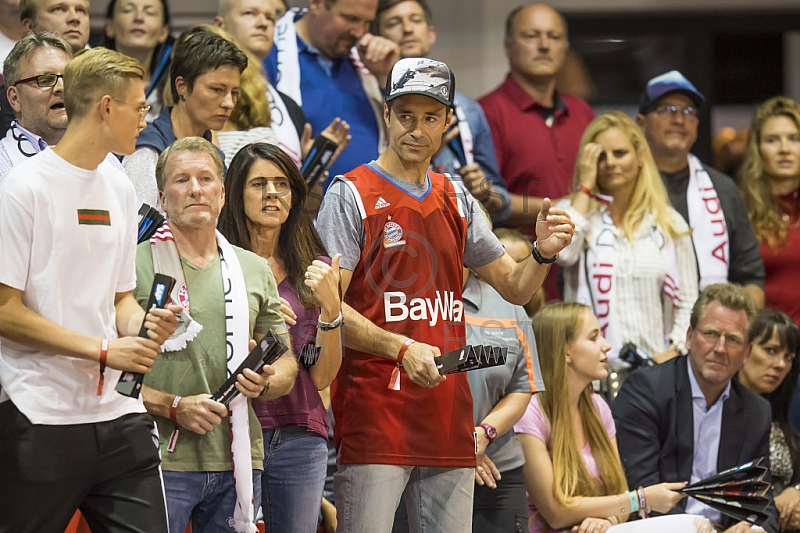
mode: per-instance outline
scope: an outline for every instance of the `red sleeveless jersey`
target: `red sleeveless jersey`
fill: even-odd
[[[439,348],[444,353],[464,346],[465,334],[462,297],[463,257],[467,231],[467,221],[453,185],[445,175],[428,172],[430,187],[421,199],[409,194],[363,164],[346,175],[345,183],[354,189],[364,225],[366,242],[346,295],[347,302],[378,326]],[[395,361],[346,348],[332,399],[335,421],[335,440],[342,464],[385,464],[445,467],[475,467],[474,432],[471,394],[465,374],[450,375],[445,382],[434,388],[421,387],[412,382],[404,371],[400,371],[400,391],[388,388]]]

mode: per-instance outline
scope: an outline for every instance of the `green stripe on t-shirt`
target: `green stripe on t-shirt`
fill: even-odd
[[[85,209],[77,209],[78,223],[84,225],[101,225],[110,226],[111,224],[109,210]]]

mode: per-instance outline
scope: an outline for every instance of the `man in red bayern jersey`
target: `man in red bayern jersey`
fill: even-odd
[[[317,221],[329,253],[341,253],[342,283],[350,309],[345,309],[345,354],[332,399],[339,466],[335,479],[335,495],[340,531],[391,531],[396,506],[403,495],[408,509],[411,530],[451,532],[471,531],[475,447],[470,390],[465,375],[439,376],[433,357],[464,346],[462,264],[474,270],[508,300],[518,304],[527,302],[546,276],[549,264],[572,239],[574,226],[565,211],[553,208],[546,198],[536,226],[538,236],[533,255],[516,264],[489,230],[473,197],[458,183],[427,169],[453,116],[454,76],[445,63],[421,58],[406,58],[397,62],[390,73],[385,92],[384,120],[389,130],[389,148],[378,159],[337,177],[326,195]]]

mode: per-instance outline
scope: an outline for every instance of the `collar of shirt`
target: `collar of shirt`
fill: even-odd
[[[38,148],[38,152],[42,151],[48,147],[47,143],[39,136],[31,132],[20,125],[19,125],[17,121],[13,121],[11,127],[14,131],[14,134],[18,133],[25,137],[34,149]]]
[[[721,406],[726,401],[730,394],[731,384],[729,380],[725,388],[716,402],[709,409],[706,403],[705,396],[698,384],[691,366],[689,358],[691,356],[687,356],[686,359],[692,395],[692,399],[694,404],[699,407],[705,412],[707,412],[717,406]]]
[[[505,89],[509,94],[511,101],[515,102],[522,111],[548,109],[538,102],[517,83],[509,73],[504,83]],[[553,98],[553,108],[557,114],[568,114],[568,106],[560,97],[557,91],[554,91]]]
[[[334,68],[341,64],[342,60],[349,59],[348,56],[331,60],[325,57],[319,50],[307,43],[297,35],[298,50],[298,54],[307,54],[313,57],[318,64],[326,73],[330,77],[332,77]]]

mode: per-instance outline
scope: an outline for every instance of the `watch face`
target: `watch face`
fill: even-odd
[[[495,428],[487,424],[480,426],[485,429],[487,437],[491,439],[495,439],[497,435],[497,432]]]

